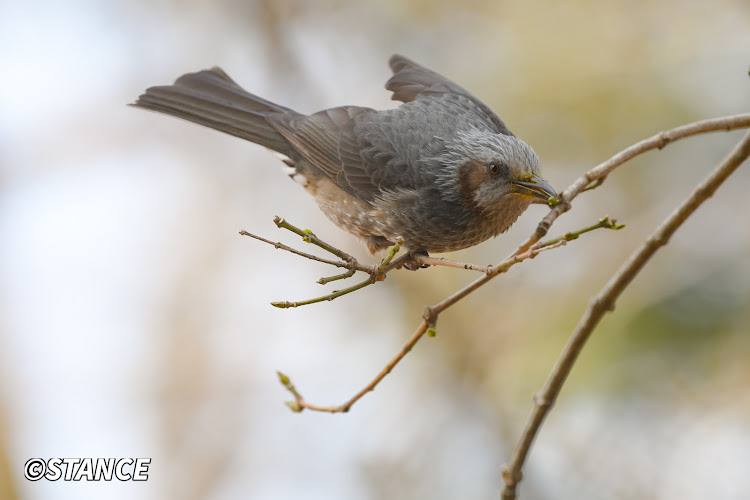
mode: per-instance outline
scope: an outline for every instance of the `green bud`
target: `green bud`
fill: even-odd
[[[286,401],[285,404],[287,406],[294,412],[299,413],[301,412],[303,408],[295,401]]]
[[[290,380],[288,376],[287,376],[278,370],[277,373],[279,379],[282,384],[286,386],[290,384]]]

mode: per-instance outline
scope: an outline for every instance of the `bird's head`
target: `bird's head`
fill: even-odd
[[[526,208],[531,203],[554,203],[558,196],[554,189],[540,176],[538,157],[530,146],[516,137],[476,130],[459,133],[452,142],[446,145],[446,151],[439,159],[442,168],[438,174],[439,183],[445,191],[446,197],[470,206],[488,215]]]

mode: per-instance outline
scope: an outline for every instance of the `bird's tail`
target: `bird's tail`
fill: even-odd
[[[150,87],[131,106],[152,110],[181,118],[257,143],[288,156],[293,155],[293,148],[285,138],[267,121],[266,116],[273,114],[298,114],[292,110],[251,94],[240,87],[221,68],[215,67],[208,70],[186,74],[177,79],[173,85]]]

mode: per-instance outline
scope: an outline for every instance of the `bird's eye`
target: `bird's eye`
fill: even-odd
[[[488,168],[488,172],[492,175],[495,176],[501,173],[502,170],[500,165],[496,163],[490,163],[487,168]]]

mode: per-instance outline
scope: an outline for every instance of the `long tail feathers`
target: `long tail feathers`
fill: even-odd
[[[266,100],[245,91],[218,67],[207,70],[186,74],[176,80],[173,85],[152,87],[147,89],[132,106],[160,112],[181,118],[254,142],[291,157],[294,153],[291,145],[265,118],[271,114],[298,114],[292,110]]]

